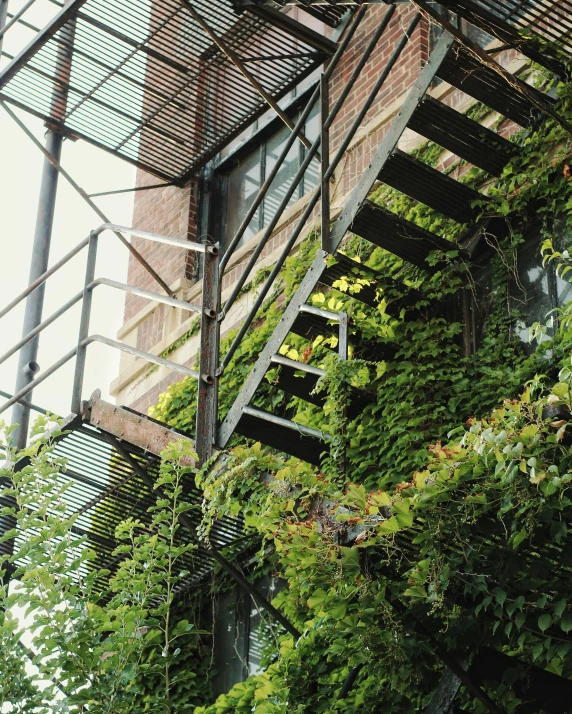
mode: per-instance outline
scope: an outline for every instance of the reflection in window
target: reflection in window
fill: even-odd
[[[259,157],[254,153],[245,158],[229,175],[228,184],[228,203],[229,207],[228,218],[228,231],[230,236],[234,235],[238,229],[242,220],[252,206],[262,183]],[[260,220],[260,207],[247,228],[243,241],[245,242],[258,232]]]
[[[572,299],[572,285],[567,279],[563,279],[557,275],[555,261],[544,266],[541,251],[542,237],[539,230],[535,230],[527,238],[526,242],[518,247],[516,269],[509,286],[507,306],[511,314],[519,317],[516,325],[517,333],[527,350],[534,349],[529,340],[530,328],[535,321],[545,325],[550,313],[557,308],[562,307]],[[490,264],[475,273],[475,283],[474,298],[470,314],[471,350],[477,349],[482,343],[482,337],[485,332],[489,315],[499,291],[506,291],[507,285],[495,285]],[[553,236],[553,243],[556,250],[563,252],[572,248],[572,235],[563,222],[555,224]]]
[[[252,152],[242,159],[228,174],[228,204],[225,236],[227,245],[236,233],[243,219],[252,205],[259,189],[275,166],[290,136],[290,130],[283,126],[278,132],[264,141]],[[266,195],[265,199],[252,220],[239,245],[244,244],[259,231],[270,223],[293,181],[306,155],[306,148],[297,140],[291,149]],[[294,203],[318,184],[320,165],[318,160],[314,158],[290,200],[289,205]],[[320,118],[318,106],[312,112],[305,126],[305,134],[311,143],[320,135]]]
[[[214,662],[216,669],[216,674],[213,680],[213,692],[215,696],[228,692],[236,683],[243,681],[250,675],[261,672],[264,658],[268,655],[268,649],[276,642],[277,626],[254,599],[239,589],[235,588],[219,597],[215,607],[214,618]],[[266,576],[257,581],[256,588],[265,598],[271,601],[283,587],[284,582],[274,577]]]
[[[267,645],[273,641],[275,637],[273,630],[273,625],[268,616],[256,602],[251,597],[251,607],[249,617],[248,670],[248,675],[259,674],[262,670],[261,664]],[[273,599],[281,588],[281,583],[275,578],[265,577],[258,583],[257,587],[270,602]]]

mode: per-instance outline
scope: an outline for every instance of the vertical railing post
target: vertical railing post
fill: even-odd
[[[328,122],[330,111],[329,84],[328,75],[322,74],[320,82],[321,112],[321,226],[321,236],[322,250],[331,254],[330,227],[330,182],[327,174],[330,167],[330,128]]]
[[[213,454],[215,443],[217,424],[218,398],[218,384],[219,378],[218,371],[220,327],[217,317],[220,309],[219,268],[219,246],[211,244],[206,246],[204,257],[203,280],[203,298],[201,319],[199,383],[198,392],[198,403],[196,427],[196,441],[195,446],[200,463],[206,462]]]
[[[64,136],[59,129],[67,104],[69,80],[71,72],[73,44],[75,35],[75,22],[68,22],[60,32],[61,41],[56,56],[54,89],[51,96],[50,120],[46,137],[46,151],[60,164]],[[29,284],[33,282],[47,270],[51,243],[59,174],[54,166],[46,157],[43,167],[35,231],[32,251]],[[15,394],[28,385],[39,370],[37,362],[39,347],[39,335],[23,347],[20,353],[15,389]],[[27,297],[22,335],[26,335],[41,323],[44,302],[45,284],[44,283]],[[14,445],[18,450],[26,447],[30,416],[30,409],[17,403],[12,410],[12,425],[18,425],[12,435]],[[31,391],[27,399],[32,400]]]
[[[92,231],[90,235],[89,241],[85,281],[83,293],[81,317],[78,338],[78,349],[76,359],[76,363],[72,396],[71,412],[77,414],[81,414],[81,408],[83,385],[85,370],[87,345],[81,344],[86,340],[89,335],[92,300],[93,298],[93,289],[89,287],[94,280],[97,256],[98,238],[97,232]]]

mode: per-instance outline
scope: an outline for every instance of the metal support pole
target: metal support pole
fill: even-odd
[[[330,181],[327,175],[330,163],[330,125],[328,122],[330,112],[329,89],[329,85],[328,78],[322,74],[320,81],[321,111],[321,240],[322,250],[331,254],[330,245],[330,201],[331,197],[330,186]]]
[[[94,280],[97,256],[98,236],[94,231],[90,234],[86,271],[86,275],[83,294],[83,299],[76,360],[72,397],[71,412],[77,414],[81,414],[81,401],[83,382],[85,369],[87,345],[83,343],[89,337],[89,330],[93,292],[91,284]]]
[[[47,270],[51,240],[58,181],[58,173],[46,159],[43,168],[37,217],[32,253],[29,283],[33,282]],[[26,387],[39,370],[37,359],[40,338],[35,338],[21,349],[16,380],[15,393]],[[22,336],[26,335],[41,323],[45,290],[43,283],[27,298]],[[17,403],[13,408],[12,425],[19,425],[12,435],[15,447],[22,450],[26,446],[30,415],[29,409]],[[64,136],[49,129],[46,139],[46,148],[59,162]]]
[[[43,168],[36,224],[32,253],[29,283],[33,282],[47,270],[48,266],[59,175],[57,170],[46,157],[43,164]],[[64,26],[61,31],[61,43],[56,58],[55,76],[59,79],[52,92],[50,116],[56,124],[64,113],[67,102],[69,79],[71,72],[71,55],[75,33],[75,23],[71,22]],[[28,385],[39,370],[37,360],[40,337],[36,337],[24,346],[21,351],[16,379],[15,393],[17,394]],[[41,323],[45,291],[45,284],[38,288],[27,297],[22,335],[25,336]],[[26,447],[30,416],[30,411],[18,403],[13,409],[12,424],[18,426],[13,435],[14,444],[19,450]],[[60,163],[64,135],[50,127],[46,136],[45,148],[46,154],[53,156],[56,162]]]
[[[8,6],[9,0],[0,0],[0,56],[1,56],[4,34],[4,28],[6,27],[8,10]]]
[[[198,404],[196,428],[196,449],[200,462],[204,463],[212,456],[215,443],[217,424],[218,398],[218,369],[220,330],[220,325],[217,319],[219,308],[219,250],[218,245],[208,246],[204,256],[203,289],[201,321],[200,366],[200,377],[198,391]]]

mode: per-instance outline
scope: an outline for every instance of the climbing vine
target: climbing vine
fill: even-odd
[[[572,601],[566,572],[572,472],[570,457],[572,310],[565,306],[546,324],[532,325],[533,348],[523,343],[519,294],[518,251],[531,227],[538,231],[545,264],[558,263],[558,276],[569,280],[572,261],[553,233],[572,229],[571,138],[551,119],[534,130],[522,130],[511,137],[521,148],[496,182],[459,162],[445,170],[460,173],[460,181],[485,190],[482,215],[506,220],[505,237],[484,236],[493,253],[484,280],[459,259],[458,249],[432,257],[433,273],[418,269],[354,236],[345,241],[344,253],[381,275],[377,308],[359,302],[359,291],[369,284],[370,274],[358,270],[312,298],[316,305],[350,314],[357,339],[349,361],[341,364],[333,351],[335,337],[309,341],[290,335],[283,354],[324,367],[327,375],[317,387],[325,402],[318,408],[274,390],[275,373],[270,371],[258,405],[333,435],[332,455],[319,470],[256,445],[236,444],[222,468],[210,467],[197,480],[204,493],[204,538],[215,519],[241,512],[247,527],[261,537],[261,555],[289,584],[274,601],[304,634],[297,644],[284,635],[277,658],[264,672],[236,686],[212,706],[197,709],[195,714],[357,711],[412,712],[425,708],[444,668],[435,654],[435,639],[448,651],[463,650],[469,658],[485,647],[516,656],[509,680],[485,682],[484,690],[510,713],[527,697],[527,675],[532,665],[570,678],[569,651],[572,644]],[[267,302],[255,330],[251,331],[221,385],[222,416],[280,315],[282,303],[280,291]],[[422,227],[449,239],[462,237],[462,227],[383,185],[369,197]],[[168,389],[153,414],[184,429],[194,423],[194,386],[188,380]],[[480,310],[481,332],[477,349],[467,357],[463,345],[458,297],[466,290]],[[287,263],[280,282],[287,300],[314,254],[315,235]],[[370,402],[353,422],[344,416],[356,393],[367,394]],[[558,85],[558,112],[571,117],[571,85]],[[484,702],[463,688],[461,707],[476,713],[487,711]],[[427,143],[418,156],[432,166],[440,162],[440,148]],[[352,667],[360,673],[347,699],[337,699]],[[490,111],[480,105],[470,109],[482,121]],[[344,449],[346,475],[340,479],[339,450]]]
[[[208,597],[230,586],[218,572],[201,592],[175,606],[176,587],[185,576],[176,565],[186,546],[174,546],[179,516],[192,506],[183,500],[183,475],[175,451],[165,453],[159,483],[168,493],[153,509],[153,538],[130,519],[118,529],[120,566],[106,594],[95,593],[94,557],[62,508],[65,488],[57,477],[65,468],[47,447],[31,449],[31,467],[15,473],[7,463],[0,476],[9,481],[5,495],[17,503],[3,512],[31,536],[6,565],[17,567],[27,557],[36,565],[14,594],[0,588],[2,665],[10,675],[0,692],[15,711],[179,711],[193,714],[363,712],[406,714],[425,710],[444,671],[447,654],[461,650],[468,666],[487,650],[514,658],[507,680],[485,677],[478,692],[462,686],[458,703],[465,712],[487,712],[485,697],[491,697],[509,714],[526,700],[533,666],[571,679],[572,603],[569,560],[572,513],[572,307],[561,308],[552,323],[532,325],[533,350],[523,343],[517,329],[521,316],[511,297],[518,288],[518,254],[529,227],[539,218],[545,263],[557,265],[560,277],[570,277],[571,256],[554,241],[555,220],[572,229],[570,138],[557,123],[549,120],[537,129],[512,136],[522,149],[496,182],[488,181],[482,214],[507,219],[507,235],[493,242],[490,267],[479,275],[464,262],[458,246],[432,256],[425,271],[351,235],[342,250],[358,264],[350,273],[311,297],[314,304],[351,315],[354,346],[346,362],[337,359],[335,336],[289,337],[282,353],[326,370],[316,389],[321,406],[286,396],[277,387],[277,371],[269,371],[254,404],[330,435],[330,452],[320,469],[241,439],[194,476],[203,493],[201,537],[208,542],[216,521],[240,516],[257,552],[259,572],[277,573],[286,584],[273,601],[302,634],[298,640],[274,626],[263,654],[263,671],[238,684],[210,705],[213,668],[209,633],[199,629]],[[220,383],[220,414],[223,418],[314,256],[320,236],[313,230],[286,266]],[[48,695],[62,689],[66,703],[55,707],[18,660],[19,625],[10,610],[27,599],[38,611],[35,661],[49,684]],[[369,198],[451,241],[463,235],[461,226],[383,186]],[[196,382],[184,379],[163,394],[151,415],[192,433],[196,416]],[[461,311],[468,295],[480,313],[481,332],[477,348],[467,355]],[[378,273],[376,306],[363,304],[359,293],[373,285],[370,268]],[[571,117],[572,89],[561,85],[558,112]],[[439,162],[439,148],[426,144],[417,154],[429,163]],[[460,180],[482,187],[483,173],[471,169]],[[356,417],[350,407],[360,399],[363,403]],[[224,337],[222,353],[235,335]],[[482,119],[486,108],[472,109]]]

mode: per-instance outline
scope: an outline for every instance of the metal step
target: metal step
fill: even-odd
[[[317,406],[323,406],[326,400],[326,392],[312,393],[321,377],[325,374],[324,370],[286,358],[281,355],[275,355],[272,359],[271,367],[280,367],[277,379],[273,384],[279,389],[290,395],[297,397]],[[371,395],[359,389],[348,388],[348,404],[347,415],[350,420],[355,419],[373,400]]]
[[[455,220],[461,223],[468,223],[476,217],[478,210],[472,206],[473,201],[486,198],[482,194],[440,172],[424,163],[397,149],[388,159],[378,176],[378,179],[395,189]]]
[[[385,249],[406,261],[423,268],[429,272],[435,272],[438,268],[427,263],[427,257],[434,250],[448,251],[458,249],[457,245],[423,229],[380,206],[370,201],[366,201],[360,209],[351,227],[353,232],[380,247]]]
[[[316,316],[303,313],[300,313],[291,328],[291,332],[312,342],[319,336],[329,337],[334,336],[338,336],[338,330],[337,326]],[[371,361],[393,360],[397,347],[390,344],[386,344],[371,342],[364,342],[359,334],[353,335],[351,340],[354,345],[360,359]],[[326,343],[325,347],[337,352],[337,347],[332,347]]]
[[[325,374],[324,370],[286,358],[281,355],[274,355],[271,363],[270,368],[280,367],[276,381],[272,383],[279,389],[286,393],[304,400],[317,406],[322,406],[325,401],[325,393],[312,394],[321,376]]]
[[[421,103],[408,124],[409,128],[433,142],[482,169],[495,176],[500,176],[505,166],[519,151],[518,146],[448,106],[427,96]]]
[[[242,411],[241,417],[235,430],[243,436],[260,442],[277,450],[305,461],[319,467],[321,460],[321,454],[327,449],[326,442],[327,436],[316,430],[299,425],[289,420],[250,406],[244,406]]]
[[[565,5],[565,2],[544,0],[505,0],[502,4],[495,0],[441,0],[440,4],[500,41],[504,45],[515,47],[522,54],[561,77],[566,77],[568,73],[562,60],[563,56],[559,51],[570,54],[566,47],[566,38],[570,28],[567,18],[568,11],[559,9],[560,4]],[[546,43],[545,39],[546,35],[553,40],[561,37],[562,45],[559,49]],[[525,36],[522,30],[527,31]]]
[[[523,127],[528,127],[537,123],[541,115],[540,111],[516,88],[512,86],[498,73],[484,66],[466,50],[454,44],[437,73],[440,78],[469,95]],[[554,100],[532,87],[528,87],[529,91],[539,96],[544,103],[553,104]],[[515,83],[520,81],[515,77]]]

